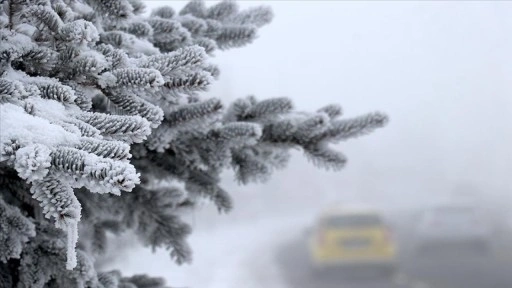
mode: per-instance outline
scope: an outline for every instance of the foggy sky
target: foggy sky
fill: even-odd
[[[485,199],[499,201],[509,207],[512,203],[512,152],[512,16],[512,2],[441,1],[395,2],[367,1],[237,1],[243,8],[263,4],[271,5],[275,14],[274,22],[259,31],[259,38],[249,46],[217,53],[212,61],[220,65],[221,75],[208,94],[222,99],[227,103],[236,98],[253,94],[259,98],[287,96],[293,99],[298,109],[312,111],[328,103],[342,104],[346,116],[350,117],[377,110],[388,113],[391,120],[388,126],[368,136],[350,140],[338,146],[349,159],[346,168],[339,172],[330,172],[317,169],[297,153],[288,168],[275,174],[269,183],[239,187],[232,181],[232,175],[226,175],[224,185],[235,197],[235,210],[226,216],[217,216],[216,209],[202,210],[192,215],[194,230],[190,240],[196,256],[193,265],[176,268],[164,250],[154,254],[146,250],[134,250],[118,263],[125,273],[147,273],[165,276],[171,284],[188,286],[203,281],[213,287],[236,283],[237,276],[249,273],[254,266],[226,258],[227,254],[240,255],[251,252],[254,247],[268,247],[259,237],[282,233],[259,230],[256,217],[286,211],[293,215],[308,216],[310,212],[336,201],[347,203],[368,201],[378,205],[410,207],[440,200],[458,186],[465,190],[479,190]],[[185,1],[146,1],[150,8],[166,4],[178,9],[185,5]],[[213,231],[201,228],[227,224],[231,221],[242,221],[241,225]],[[256,257],[249,257],[251,263],[262,258],[259,251]],[[256,274],[259,279],[268,280],[265,275]],[[263,271],[275,271],[265,265]],[[280,217],[267,217],[271,222]],[[252,284],[244,280],[244,286]]]
[[[382,203],[407,203],[433,201],[452,191],[458,185],[470,185],[488,195],[511,195],[512,141],[512,2],[440,1],[397,2],[315,1],[238,1],[243,8],[262,4],[271,5],[275,14],[274,22],[260,30],[258,40],[246,47],[217,53],[213,61],[221,67],[220,79],[208,94],[227,101],[252,94],[259,98],[287,96],[293,99],[298,109],[311,111],[329,103],[341,103],[347,118],[376,110],[387,112],[391,120],[388,126],[368,136],[346,142],[338,146],[350,160],[342,172],[328,172],[317,169],[301,157],[295,156],[287,169],[278,173],[267,184],[236,188],[228,179],[225,184],[237,193],[235,200],[260,195],[260,206],[274,198],[281,206],[298,207],[309,201],[325,202],[349,199]],[[175,8],[180,8],[187,2],[147,1],[149,8],[168,3]],[[210,5],[218,1],[206,1]]]

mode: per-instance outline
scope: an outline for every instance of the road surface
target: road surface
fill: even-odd
[[[300,236],[282,244],[276,255],[276,261],[281,271],[282,277],[287,283],[289,287],[300,288],[429,288],[512,288],[512,261],[500,256],[487,258],[466,256],[453,257],[422,259],[405,254],[401,255],[400,266],[401,268],[397,276],[389,280],[359,275],[349,278],[342,275],[331,276],[327,278],[312,277],[307,262],[306,244]]]
[[[204,288],[233,288],[237,287],[252,288],[391,288],[512,288],[512,255],[503,253],[507,250],[512,252],[512,244],[497,253],[498,257],[494,260],[473,258],[452,257],[445,259],[419,259],[408,252],[407,245],[411,232],[407,225],[398,223],[394,234],[398,240],[402,251],[400,261],[402,268],[398,276],[390,281],[380,279],[342,278],[327,280],[316,280],[311,278],[308,267],[303,231],[310,221],[309,215],[292,215],[285,217],[274,217],[233,225],[228,225],[211,229],[199,229],[190,237],[190,243],[194,251],[194,261],[191,265],[177,266],[171,260],[167,251],[161,250],[155,254],[142,246],[132,248],[120,254],[124,257],[102,270],[121,269],[124,275],[131,275],[141,273],[165,277],[171,287]]]

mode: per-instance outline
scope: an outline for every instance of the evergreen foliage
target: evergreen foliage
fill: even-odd
[[[347,160],[340,152],[329,148],[330,144],[365,134],[385,125],[388,116],[380,113],[372,113],[352,119],[341,119],[342,110],[338,105],[328,105],[313,112],[297,112],[289,98],[258,99],[252,96],[239,99],[227,106],[218,98],[205,98],[204,92],[219,75],[219,69],[211,61],[214,52],[244,46],[256,40],[258,29],[272,21],[273,13],[267,6],[241,10],[234,1],[225,1],[207,7],[203,1],[192,0],[180,12],[166,6],[145,14],[144,2],[137,0],[5,0],[0,2],[0,287],[77,287],[120,288],[165,287],[164,280],[143,275],[124,277],[118,271],[96,272],[94,261],[108,249],[107,235],[132,230],[147,247],[167,249],[177,263],[191,262],[191,251],[185,239],[192,229],[179,218],[182,211],[193,208],[204,199],[210,199],[222,213],[229,211],[233,205],[228,193],[219,184],[221,171],[233,168],[240,184],[267,180],[274,170],[286,167],[290,149],[300,148],[318,166],[339,171]]]

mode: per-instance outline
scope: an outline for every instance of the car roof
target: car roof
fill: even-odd
[[[339,216],[347,216],[368,215],[380,215],[380,212],[376,209],[369,207],[332,207],[325,210],[321,214],[322,218],[326,217]]]
[[[433,206],[428,208],[427,211],[441,211],[460,210],[478,210],[476,209],[478,208],[473,205],[449,204],[445,204],[443,205],[439,205]]]

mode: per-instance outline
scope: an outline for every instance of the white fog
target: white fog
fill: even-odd
[[[0,133],[0,287],[63,287],[72,283],[97,283],[102,288],[164,288],[158,280],[127,276],[142,274],[165,279],[167,287],[208,288],[512,288],[512,61],[512,1],[235,1],[241,9],[263,5],[271,7],[274,19],[266,26],[267,9],[238,12],[231,0],[213,1],[196,2],[163,0],[145,1],[146,13],[139,14],[138,0],[24,0],[0,1]],[[303,151],[322,164],[334,166],[344,162],[324,144],[346,139],[332,146],[349,160],[343,169],[336,171],[316,167]],[[193,254],[191,264],[177,265],[170,256],[186,260],[189,252],[182,241],[189,223],[193,231],[187,239]],[[316,111],[328,104],[341,104],[343,120],[380,111],[355,121],[339,122],[337,110]],[[271,174],[269,181],[242,185],[243,172],[247,178]],[[284,169],[273,170],[288,149],[293,150],[291,159]],[[288,99],[258,102],[273,97],[289,97],[295,110],[287,108]],[[258,31],[255,41],[246,43],[251,31]],[[233,198],[233,210],[219,214],[230,207],[227,193]],[[118,238],[109,236],[124,230],[130,231]],[[166,4],[175,10],[154,10]],[[364,268],[376,268],[377,278]]]
[[[160,274],[179,287],[240,287],[240,277],[259,269],[251,279],[262,280],[253,287],[287,287],[265,282],[267,276],[258,275],[278,268],[272,266],[261,268],[261,259],[250,260],[263,248],[274,249],[268,242],[276,239],[275,233],[298,233],[319,209],[332,204],[366,203],[386,209],[405,209],[429,205],[462,195],[476,196],[502,207],[512,205],[511,181],[512,161],[511,145],[512,101],[512,17],[512,2],[447,1],[379,2],[375,1],[240,1],[240,6],[271,5],[275,15],[273,22],[260,30],[257,40],[247,47],[217,53],[215,60],[221,67],[221,78],[208,93],[227,101],[252,94],[259,98],[287,96],[294,100],[297,108],[305,110],[316,109],[327,103],[341,103],[346,118],[377,110],[388,113],[390,121],[386,127],[368,136],[348,141],[338,146],[350,160],[341,172],[325,171],[316,168],[297,151],[286,169],[276,172],[268,182],[256,185],[239,186],[228,172],[223,183],[234,194],[235,208],[229,215],[218,215],[214,207],[207,206],[188,217],[198,229],[191,236],[196,261],[191,266],[177,267],[169,261],[166,252],[134,252],[122,262],[129,272],[151,272]],[[220,285],[196,278],[195,270],[206,277],[224,277]],[[222,259],[246,257],[241,263],[223,266]],[[147,1],[149,8],[168,3],[164,1]],[[173,2],[177,9],[187,2]]]

